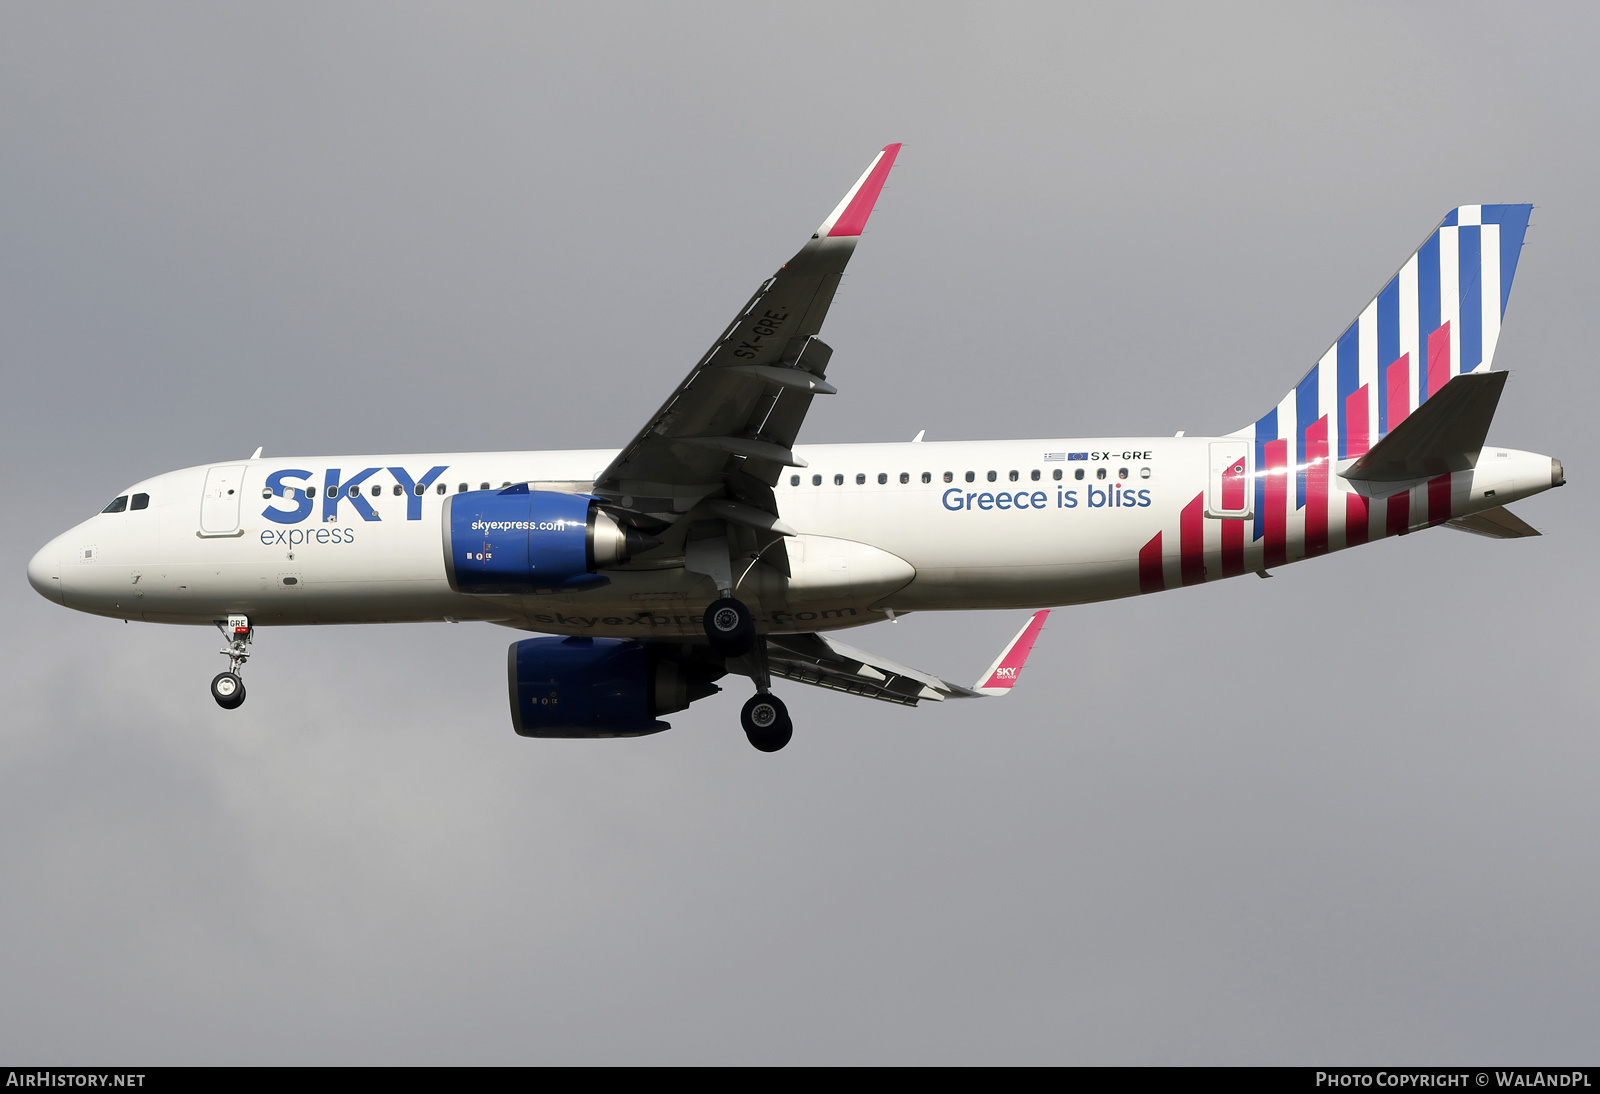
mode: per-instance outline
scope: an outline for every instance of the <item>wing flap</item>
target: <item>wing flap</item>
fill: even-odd
[[[923,699],[942,701],[947,698],[972,697],[978,693],[929,674],[814,633],[767,636],[768,670],[773,676],[856,695],[914,707]]]

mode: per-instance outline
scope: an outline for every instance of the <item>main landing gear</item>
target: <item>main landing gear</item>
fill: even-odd
[[[254,631],[245,615],[228,616],[226,623],[220,622],[215,623],[229,644],[220,653],[229,658],[229,670],[219,674],[211,681],[211,694],[218,705],[224,709],[235,709],[244,702],[246,695],[245,687],[239,674],[250,655],[248,647]]]
[[[784,702],[770,692],[770,678],[765,641],[757,636],[753,617],[747,607],[736,599],[725,596],[712,603],[704,616],[704,626],[713,648],[731,661],[729,668],[750,676],[756,686],[756,693],[743,706],[740,716],[741,724],[751,745],[761,751],[771,753],[783,749],[792,739],[793,727]]]
[[[741,723],[752,746],[761,751],[769,753],[779,751],[788,744],[792,737],[793,727],[784,703],[769,692],[758,692],[745,703],[741,711]]]
[[[703,627],[713,650],[726,657],[740,657],[750,652],[755,643],[756,631],[753,615],[741,601],[728,596],[723,596],[712,602],[703,617]]]

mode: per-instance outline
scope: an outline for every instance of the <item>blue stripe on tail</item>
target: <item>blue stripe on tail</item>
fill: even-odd
[[[1501,295],[1500,308],[1502,319],[1505,313],[1513,278],[1530,219],[1533,206],[1529,204],[1512,205],[1482,205],[1482,223],[1487,224],[1493,223],[1500,225],[1500,264],[1501,268],[1500,289]]]

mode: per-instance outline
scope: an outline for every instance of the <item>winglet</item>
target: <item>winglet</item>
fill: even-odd
[[[1049,608],[1034,613],[1028,621],[974,686],[974,690],[984,695],[994,696],[1005,695],[1016,683],[1023,667],[1050,613]]]
[[[817,236],[833,238],[858,236],[862,233],[902,144],[896,143],[885,146],[818,230]]]

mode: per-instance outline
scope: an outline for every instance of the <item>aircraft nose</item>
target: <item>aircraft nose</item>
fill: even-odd
[[[64,598],[61,586],[60,573],[60,553],[59,540],[53,540],[35,554],[29,562],[27,570],[29,582],[35,590],[48,599],[59,604],[64,604]]]

